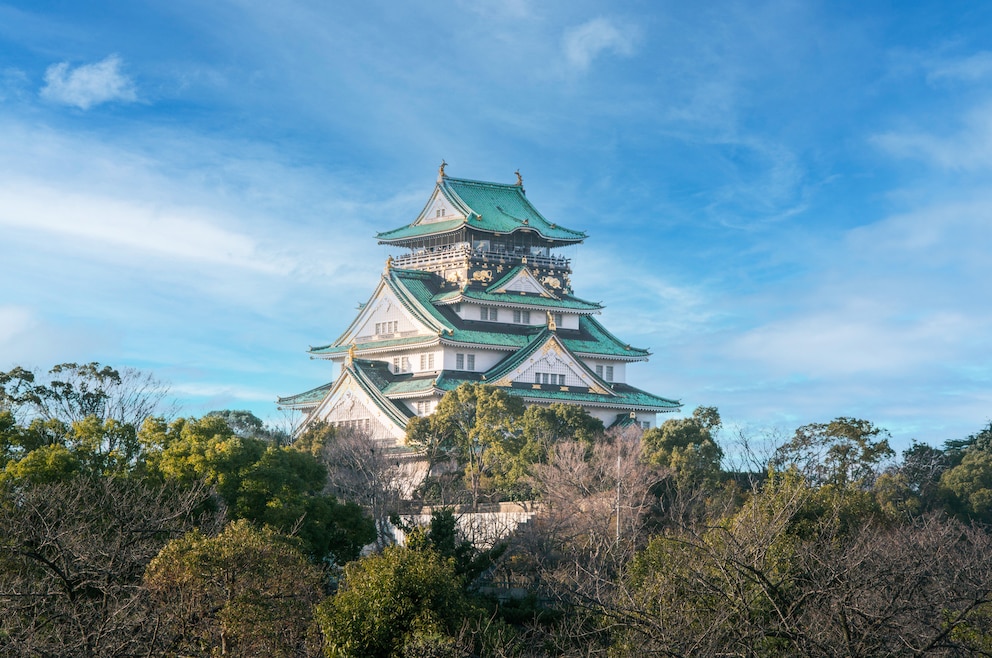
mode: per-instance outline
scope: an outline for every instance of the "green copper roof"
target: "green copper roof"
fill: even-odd
[[[449,304],[464,301],[476,301],[510,305],[555,309],[566,309],[589,312],[603,309],[602,305],[584,300],[573,296],[560,294],[558,299],[546,297],[536,294],[530,294],[522,295],[516,292],[500,293],[491,293],[485,290],[470,288],[463,290],[447,291],[434,296],[433,301],[439,304]]]
[[[319,403],[333,386],[334,382],[328,383],[298,394],[277,398],[277,404],[280,406],[291,407],[310,406]]]
[[[460,320],[450,309],[435,304],[436,298],[441,298],[448,293],[440,293],[441,279],[435,274],[418,270],[410,270],[393,268],[385,276],[386,284],[409,311],[433,331],[437,330],[441,341],[447,343],[459,343],[517,350],[527,345],[545,329],[543,325],[521,325]],[[559,329],[558,334],[567,348],[574,353],[638,360],[646,358],[649,354],[647,350],[631,347],[621,342],[590,316],[582,314],[579,318],[579,330]],[[423,335],[358,343],[355,348],[360,351],[429,343],[436,339],[432,336]],[[309,349],[311,355],[332,355],[346,353],[350,346],[343,341],[349,332],[347,330],[334,344]],[[546,299],[536,295],[518,296],[493,293],[494,297],[510,300],[525,299]],[[462,290],[452,291],[464,295]]]
[[[443,195],[468,218],[447,221],[415,223],[376,235],[381,243],[401,242],[423,236],[447,233],[465,227],[484,232],[505,234],[517,231],[533,231],[546,239],[558,242],[571,243],[582,242],[587,236],[584,232],[567,229],[550,222],[542,216],[526,197],[522,185],[493,183],[443,176],[437,185]]]
[[[560,386],[546,385],[536,388],[531,385],[525,386],[499,387],[509,394],[526,399],[549,403],[558,402],[591,406],[604,406],[610,408],[630,408],[661,413],[678,411],[682,406],[679,401],[660,397],[625,384],[616,383],[608,385],[614,395],[605,395],[591,392],[583,389],[562,391]],[[445,371],[436,380],[438,390],[451,391],[464,382],[488,383],[477,373]]]

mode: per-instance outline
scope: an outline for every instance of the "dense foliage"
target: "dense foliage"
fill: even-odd
[[[407,440],[430,463],[429,475],[414,492],[410,471],[373,437],[316,424],[292,440],[245,411],[223,410],[198,418],[167,418],[161,409],[165,388],[151,377],[95,364],[63,364],[42,375],[19,368],[0,374],[0,609],[0,655],[81,656],[510,656],[733,655],[746,656],[991,655],[992,647],[992,425],[938,447],[914,443],[897,458],[886,431],[863,419],[843,417],[802,426],[760,454],[753,436],[726,444],[719,412],[708,406],[645,431],[635,427],[607,429],[577,406],[524,407],[500,389],[470,384],[446,395],[434,415],[410,422]],[[496,501],[522,501],[517,508],[533,510],[528,522],[475,546],[460,530]],[[419,527],[413,519],[425,502],[435,505]],[[405,531],[405,546],[392,545],[396,526]],[[729,469],[727,462],[758,467]]]

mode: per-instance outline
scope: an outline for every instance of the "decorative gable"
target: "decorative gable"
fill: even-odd
[[[520,267],[518,271],[505,278],[504,281],[497,284],[498,287],[492,288],[488,292],[503,293],[513,293],[534,294],[550,298],[557,298],[553,294],[548,291],[536,278],[530,270],[525,267]]]
[[[385,286],[380,286],[375,296],[363,308],[355,322],[346,334],[340,338],[337,344],[361,343],[379,339],[384,340],[415,335],[429,335],[434,333],[412,314],[399,300],[394,292]]]
[[[440,222],[465,219],[465,214],[453,205],[445,196],[441,191],[440,188],[436,188],[434,193],[419,217],[415,220],[414,225]]]
[[[580,359],[571,354],[556,335],[549,334],[548,339],[541,345],[522,358],[509,369],[502,373],[496,373],[496,378],[489,383],[499,386],[510,386],[514,384],[586,388],[595,393],[607,395],[615,395],[612,391],[603,385],[602,381],[592,373],[588,369]]]
[[[398,425],[362,387],[355,379],[355,375],[346,368],[327,395],[308,417],[306,422],[323,421],[339,427],[345,427],[363,432],[374,438],[387,438],[402,439],[404,435],[404,428]]]

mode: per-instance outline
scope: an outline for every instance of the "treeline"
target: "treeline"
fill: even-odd
[[[497,388],[468,384],[445,396],[433,416],[411,420],[407,440],[429,463],[428,476],[412,491],[408,464],[367,436],[318,425],[298,438],[270,428],[247,412],[227,411],[170,420],[161,410],[167,387],[146,374],[91,364],[63,364],[42,375],[18,368],[0,374],[0,635],[0,654],[16,656],[523,656],[726,655],[757,656],[992,655],[992,426],[937,447],[915,444],[897,458],[883,429],[852,417],[804,426],[773,446],[744,435],[725,442],[718,411],[708,406],[644,432],[636,427],[608,430],[577,406],[527,407]],[[537,501],[534,518],[493,545],[473,546],[459,531],[453,511],[505,500]],[[399,514],[426,503],[438,510],[427,527],[409,527]],[[407,532],[406,546],[392,545],[390,531],[399,525]]]

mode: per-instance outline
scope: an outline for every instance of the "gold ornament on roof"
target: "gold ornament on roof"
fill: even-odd
[[[523,187],[523,183],[522,176],[519,170],[519,169],[514,172],[518,181],[514,184],[521,187]]]
[[[556,331],[557,327],[553,317],[550,311],[545,313],[547,313],[547,326],[550,331]]]
[[[447,164],[442,158],[442,162],[439,167],[438,174],[438,183],[446,176],[445,171]]]
[[[355,358],[356,347],[355,343],[351,343],[353,344],[349,347],[348,354],[348,365],[350,365],[354,362]]]
[[[388,256],[385,265],[385,271],[388,272],[392,269],[393,263],[393,256]]]

